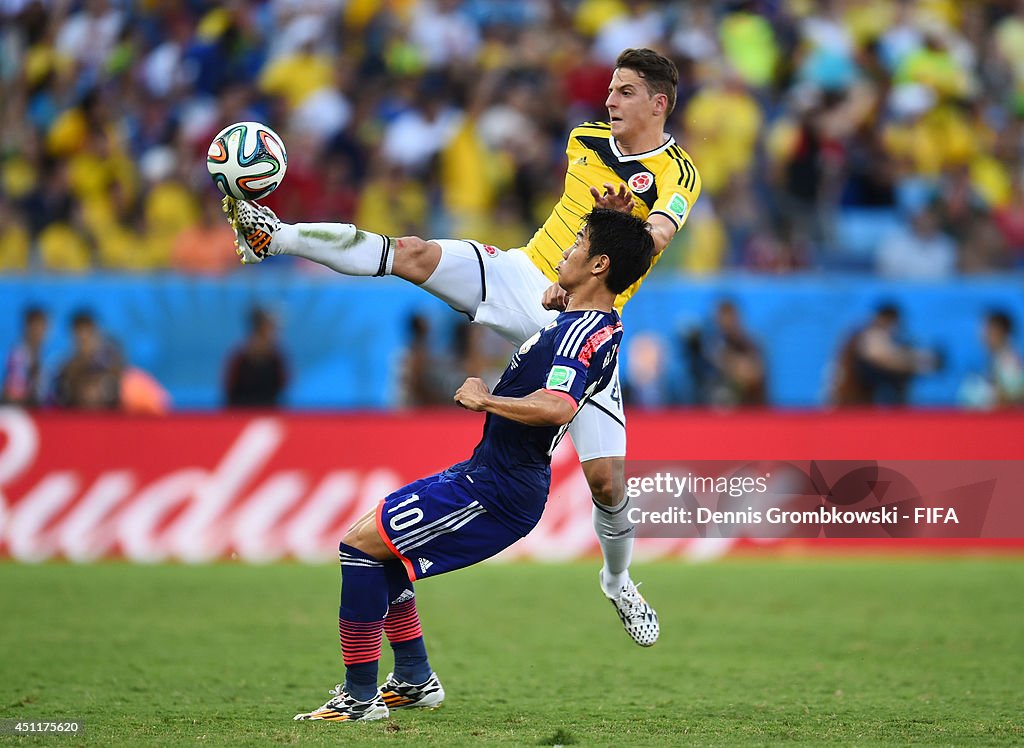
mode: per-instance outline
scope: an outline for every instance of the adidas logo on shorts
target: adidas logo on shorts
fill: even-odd
[[[427,559],[423,558],[419,558],[418,561],[421,573],[426,573],[429,568],[433,565],[433,562]]]

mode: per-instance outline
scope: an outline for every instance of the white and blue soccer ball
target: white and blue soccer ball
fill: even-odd
[[[287,165],[287,154],[282,140],[271,128],[259,122],[239,122],[227,126],[216,135],[208,150],[207,167],[216,185],[222,193],[240,200],[256,200],[267,196],[279,186],[285,176]]]

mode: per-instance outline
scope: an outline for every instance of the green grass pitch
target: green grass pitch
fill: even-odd
[[[396,712],[388,721],[360,724],[295,723],[291,715],[320,705],[342,674],[337,638],[338,569],[330,566],[265,566],[0,565],[0,717],[26,719],[80,718],[87,722],[82,736],[0,737],[4,744],[91,745],[556,745],[764,745],[788,742],[859,745],[1024,744],[1024,563],[1019,559],[931,559],[910,560],[744,559],[701,565],[665,563],[638,565],[633,573],[661,614],[662,639],[649,651],[632,645],[597,588],[597,564],[481,566],[417,585],[430,657],[449,694],[445,706],[437,711]],[[390,656],[386,644],[381,676],[388,672]]]

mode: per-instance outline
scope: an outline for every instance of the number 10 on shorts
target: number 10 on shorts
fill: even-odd
[[[389,525],[393,531],[399,532],[413,526],[423,519],[423,511],[418,507],[414,506],[392,516],[389,520]],[[420,497],[416,494],[412,494],[410,497],[387,510],[389,514],[393,513],[405,507],[418,501]]]

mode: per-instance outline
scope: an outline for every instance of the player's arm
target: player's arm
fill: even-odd
[[[577,408],[576,401],[568,394],[542,389],[520,398],[514,398],[492,395],[487,386],[481,379],[469,377],[455,394],[454,399],[457,404],[472,411],[491,413],[530,426],[560,426],[572,420]]]
[[[557,282],[548,287],[542,295],[541,303],[544,309],[551,310],[564,311],[568,305],[569,299],[569,295]]]
[[[651,214],[648,218],[647,222],[654,242],[656,255],[661,253],[668,246],[678,229],[676,224],[662,214]]]
[[[586,395],[587,388],[595,383],[600,373],[595,369],[591,369],[590,363],[594,356],[601,356],[607,343],[621,327],[607,326],[598,330],[591,327],[586,338],[577,340],[578,335],[570,333],[571,324],[558,331],[554,347],[554,354],[547,375],[544,387],[521,398],[495,397],[480,379],[468,378],[455,396],[455,401],[460,405],[472,410],[489,412],[531,426],[561,426],[571,421]],[[579,332],[589,329],[584,327]]]
[[[688,155],[674,145],[669,151],[670,164],[659,172],[655,178],[658,190],[658,198],[652,207],[647,219],[655,245],[656,252],[660,254],[668,245],[678,231],[682,229],[690,214],[692,208],[700,195],[702,184],[700,176]]]

